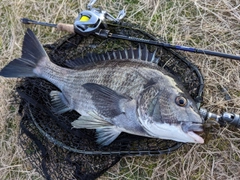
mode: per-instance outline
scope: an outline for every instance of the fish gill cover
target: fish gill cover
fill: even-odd
[[[78,118],[79,114],[74,111],[61,114],[53,114],[51,110],[51,100],[49,95],[52,90],[58,90],[55,86],[47,81],[39,78],[24,78],[18,84],[16,88],[19,95],[20,106],[19,111],[23,116],[21,122],[20,143],[31,163],[46,179],[94,179],[98,177],[115,164],[124,156],[141,155],[152,155],[168,153],[178,149],[183,143],[166,140],[147,138],[123,133],[112,143],[108,146],[99,146],[95,140],[95,130],[79,129],[72,129],[71,122]],[[56,64],[64,67],[66,63],[77,58],[83,58],[110,51],[129,49],[144,48],[146,45],[150,52],[156,51],[156,55],[159,59],[159,65],[174,75],[184,86],[197,103],[201,103],[203,84],[203,79],[201,74],[198,69],[183,56],[179,52],[165,48],[131,42],[126,40],[114,39],[105,39],[92,35],[84,37],[80,35],[68,35],[58,40],[53,44],[46,45],[44,46],[51,60]],[[138,28],[133,28],[133,24],[124,24],[117,26],[109,24],[111,31],[119,34],[163,42],[162,38],[154,36]]]

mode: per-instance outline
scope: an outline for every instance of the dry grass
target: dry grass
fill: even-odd
[[[104,9],[108,9],[111,13],[115,13],[124,6],[127,7],[127,15],[126,19],[130,21],[146,27],[155,33],[162,36],[173,44],[177,44],[212,50],[240,55],[240,6],[238,0],[184,0],[180,1],[174,0],[164,0],[160,1],[156,0],[122,0],[115,2],[108,0],[103,0],[99,3]],[[186,145],[176,152],[168,155],[153,157],[127,157],[103,175],[100,179],[191,179],[239,179],[240,175],[240,131],[232,128],[226,128],[218,130],[213,136],[213,139],[206,145]],[[63,0],[48,1],[18,0],[1,0],[0,5],[0,51],[1,55],[0,60],[0,68],[13,59],[20,56],[22,40],[26,28],[18,21],[22,17],[27,17],[38,20],[56,23],[61,21],[71,23],[79,11],[84,9],[87,1]],[[185,53],[201,70],[205,78],[204,103],[204,107],[218,113],[224,111],[234,112],[240,114],[240,64],[239,62],[221,58]],[[0,78],[1,87],[0,88],[0,179],[6,180],[13,179],[42,179],[28,164],[17,142],[19,123],[20,118],[17,115],[17,109],[10,102],[10,92],[11,94],[16,81]],[[33,26],[32,27],[42,43],[49,43],[53,42],[64,34],[45,27]],[[221,89],[224,85],[233,99],[225,101],[225,96]]]

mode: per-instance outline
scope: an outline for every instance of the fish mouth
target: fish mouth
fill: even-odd
[[[188,131],[199,132],[197,133],[202,132],[203,132],[203,125],[201,124],[192,124],[192,125],[188,127]]]
[[[194,139],[195,143],[198,143],[203,144],[204,143],[204,139],[199,135],[196,133],[192,131],[188,131],[190,132],[187,132],[187,135]]]
[[[196,143],[202,143],[200,144],[204,143],[204,140],[199,134],[203,133],[203,124],[199,123],[192,123],[188,122],[190,123],[183,123],[181,127],[182,127],[182,129],[186,134],[192,138],[193,138]]]

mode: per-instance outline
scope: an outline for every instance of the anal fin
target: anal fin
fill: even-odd
[[[122,132],[119,130],[114,126],[113,127],[109,127],[99,128],[97,130],[97,143],[103,146],[106,146],[113,142],[119,135]]]
[[[52,107],[53,111],[59,114],[65,113],[66,112],[72,110],[72,109],[69,103],[65,97],[61,92],[57,91],[51,91],[50,94],[52,105]]]

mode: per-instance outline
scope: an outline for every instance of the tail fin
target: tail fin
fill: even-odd
[[[0,71],[0,76],[9,77],[32,77],[36,76],[36,75],[33,70],[37,65],[39,61],[43,61],[48,59],[48,57],[44,49],[34,34],[30,29],[27,29],[27,31],[24,37],[23,45],[22,50],[22,54],[21,58],[13,60]]]

